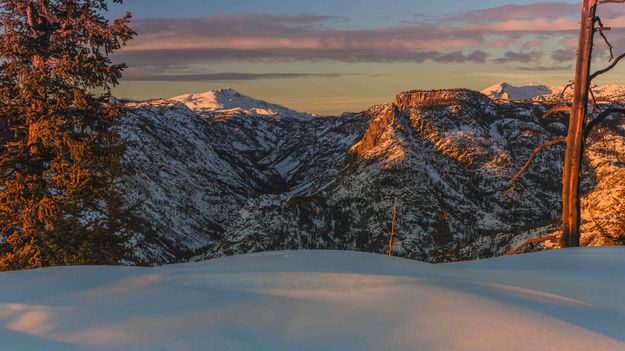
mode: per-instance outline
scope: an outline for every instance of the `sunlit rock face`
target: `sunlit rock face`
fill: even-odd
[[[126,182],[129,203],[136,203],[152,228],[149,243],[137,249],[137,259],[154,264],[278,249],[342,249],[383,253],[389,237],[394,198],[398,198],[395,255],[429,261],[457,260],[496,255],[528,237],[555,232],[560,216],[560,184],[563,147],[555,146],[540,155],[511,194],[509,180],[539,144],[565,134],[565,116],[544,120],[541,115],[552,105],[546,97],[523,101],[509,101],[468,90],[413,91],[399,94],[393,103],[375,106],[366,111],[328,117],[315,116],[254,99],[229,89],[129,105],[122,132],[128,141],[127,161],[136,171]],[[601,129],[591,137],[585,170],[584,243],[591,245],[620,243],[625,214],[621,198],[625,195],[625,141],[622,123],[610,121],[609,128]],[[609,96],[618,96],[618,89],[611,87]]]
[[[395,104],[400,109],[412,108],[420,106],[437,107],[448,107],[456,105],[463,101],[470,101],[477,104],[488,104],[491,102],[481,93],[465,89],[452,89],[448,90],[439,90],[427,91],[417,90],[401,93],[395,98]]]

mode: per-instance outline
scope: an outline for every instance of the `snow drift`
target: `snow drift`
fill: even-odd
[[[150,350],[480,350],[625,350],[625,309],[622,300],[625,295],[625,247],[566,250],[456,264],[436,265],[363,253],[318,251],[276,252],[235,257],[155,268],[69,267],[5,273],[0,274],[0,350]]]

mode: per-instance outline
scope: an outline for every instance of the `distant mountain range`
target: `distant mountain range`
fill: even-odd
[[[513,86],[507,83],[498,83],[481,91],[483,94],[494,100],[513,101],[553,102],[558,102],[564,99],[571,100],[573,91],[571,87],[563,86],[551,86],[535,84],[524,86]],[[620,102],[624,101],[625,95],[625,86],[612,84],[600,86],[593,84],[592,89],[595,99],[600,102]]]
[[[523,165],[535,146],[565,133],[567,119],[563,115],[544,120],[541,115],[560,98],[562,87],[533,86],[517,87],[502,83],[480,92],[466,90],[412,91],[399,94],[394,102],[372,107],[366,111],[335,116],[316,116],[248,97],[229,89],[142,102],[126,102],[128,109],[121,131],[128,143],[126,161],[135,171],[126,181],[128,202],[139,205],[143,217],[151,228],[147,243],[136,249],[136,261],[157,264],[276,249],[340,249],[383,253],[389,237],[394,198],[398,204],[395,255],[427,261],[449,261],[498,255],[529,237],[557,231],[560,212],[560,183],[563,149],[559,145],[541,154],[512,194],[506,195],[511,176]],[[587,245],[625,244],[625,124],[614,119],[591,136],[585,168],[583,243]],[[625,96],[624,86],[594,87],[596,98],[603,104],[621,104]]]

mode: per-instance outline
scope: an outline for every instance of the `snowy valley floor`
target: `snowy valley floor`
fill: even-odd
[[[317,251],[267,253],[155,268],[83,267],[56,268],[0,274],[0,350],[150,350],[481,350],[625,350],[625,247],[576,249],[455,264],[435,265],[362,253]]]

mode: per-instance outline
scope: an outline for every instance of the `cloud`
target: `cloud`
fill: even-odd
[[[571,65],[554,65],[552,66],[519,66],[515,68],[522,71],[553,71],[572,70],[573,66]]]
[[[230,72],[203,74],[169,74],[165,75],[151,74],[146,74],[139,72],[131,72],[125,75],[125,80],[136,81],[178,81],[185,82],[208,81],[246,81],[272,79],[312,78],[335,78],[347,75],[342,73],[268,73],[258,74],[250,73]]]
[[[503,56],[492,61],[498,63],[540,63],[543,67],[571,60],[570,48],[574,53],[575,39],[578,28],[579,4],[561,2],[521,5],[508,5],[435,18],[416,15],[410,24],[398,20],[398,25],[379,28],[353,28],[342,24],[349,22],[349,18],[309,14],[297,15],[222,14],[199,18],[143,19],[132,22],[139,36],[114,59],[157,76],[167,75],[169,69],[205,63],[322,61],[387,63],[392,62],[424,63],[430,61],[442,63],[486,63],[493,53],[506,51]],[[613,27],[611,41],[625,50],[625,6],[608,6],[600,12],[606,24]],[[543,52],[551,52],[550,56],[544,57]]]
[[[499,63],[522,62],[535,62],[542,58],[543,54],[541,51],[521,52],[507,51],[504,56],[495,60],[495,62]]]
[[[552,59],[557,62],[565,62],[574,60],[576,58],[576,54],[575,50],[559,49],[552,51],[551,56]]]
[[[220,49],[183,49],[174,51],[165,49],[166,50],[132,51],[126,52],[116,55],[116,61],[124,62],[130,66],[133,70],[145,72],[141,77],[146,77],[150,74],[157,76],[168,76],[156,72],[179,69],[189,65],[211,62],[227,62],[250,63],[265,62],[269,63],[282,62],[300,62],[304,61],[313,62],[330,60],[335,62],[352,63],[383,63],[402,62],[419,64],[429,61],[444,63],[484,63],[488,57],[488,53],[478,50],[466,53],[460,51],[449,53],[444,53],[433,51],[422,52],[409,50],[396,50],[390,53],[386,50],[364,49],[343,50],[339,49],[276,49],[254,50]],[[131,74],[126,73],[125,78],[138,81],[139,75],[134,75],[130,70]]]
[[[560,3],[536,3],[524,5],[507,5],[479,10],[466,12],[459,14],[450,16],[446,18],[446,22],[485,23],[495,23],[526,20],[533,20],[539,18],[543,18],[555,20],[563,18],[569,18],[576,19],[579,15],[579,4],[559,2]]]
[[[306,61],[321,61],[328,60],[340,62],[405,62],[420,63],[440,57],[442,53],[431,51],[423,52],[408,50],[396,50],[392,52],[378,49],[354,49],[350,50],[338,49],[306,49],[273,48],[269,49],[242,50],[238,49],[181,49],[173,50],[169,49],[153,50],[126,51],[116,55],[116,61],[126,62],[130,67],[146,69],[166,69],[205,62],[283,62]]]
[[[462,63],[467,62],[484,63],[489,55],[485,51],[477,50],[467,54],[461,51],[457,51],[441,55],[433,59],[434,61],[444,63]]]
[[[467,60],[472,62],[483,63],[485,62],[489,55],[485,52],[480,50],[476,50],[467,56]]]
[[[425,24],[384,28],[362,29],[339,29],[326,26],[328,19],[320,16],[315,23],[311,18],[307,20],[311,24],[293,25],[293,23],[305,23],[305,21],[287,16],[253,15],[238,14],[184,19],[162,19],[140,20],[136,22],[135,28],[140,35],[132,42],[126,51],[139,51],[173,49],[233,49],[246,50],[287,49],[352,50],[365,49],[382,50],[398,49],[420,51],[440,51],[442,43],[445,51],[468,47],[484,42],[484,33],[469,32],[456,30],[445,32]]]

